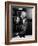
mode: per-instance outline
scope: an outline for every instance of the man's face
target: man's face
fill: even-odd
[[[21,12],[21,16],[22,20],[26,15],[26,12],[24,11]]]

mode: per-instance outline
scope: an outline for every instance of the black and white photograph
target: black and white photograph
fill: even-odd
[[[16,7],[14,8],[13,6],[12,11],[13,9],[12,20],[12,32],[13,36],[11,37],[15,37],[19,36],[21,39],[21,37],[25,38],[25,36],[32,35],[32,8],[29,7],[25,8],[27,7],[24,8],[20,7],[22,8],[18,7]]]
[[[16,3],[14,2],[10,2],[6,4],[6,10],[7,8],[6,12],[6,42],[10,43],[8,44],[12,44],[25,43],[29,43],[36,42],[37,38],[36,33],[37,35],[37,10],[36,12],[37,8],[37,4],[29,3],[23,3],[19,2],[21,3],[17,2]],[[9,7],[7,7],[7,6],[8,6]]]

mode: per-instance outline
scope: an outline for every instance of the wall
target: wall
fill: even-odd
[[[7,46],[7,45],[5,45],[5,0],[0,0],[0,46]],[[38,43],[30,43],[30,44],[18,44],[18,45],[9,45],[9,46],[38,46]],[[33,2],[33,3],[37,3],[38,4],[38,0],[13,0],[13,1],[17,1],[18,2],[19,1],[19,2]],[[38,21],[38,16],[37,16],[37,21]],[[37,28],[37,33],[38,33],[38,28]],[[37,7],[37,10],[38,10],[38,7]],[[37,14],[38,14],[38,11]],[[38,24],[37,27],[38,27]],[[7,0],[6,0],[7,1]],[[12,0],[11,0],[12,1]],[[37,6],[38,6],[38,5]],[[38,22],[37,22],[38,23]],[[38,34],[37,35],[38,35]]]

